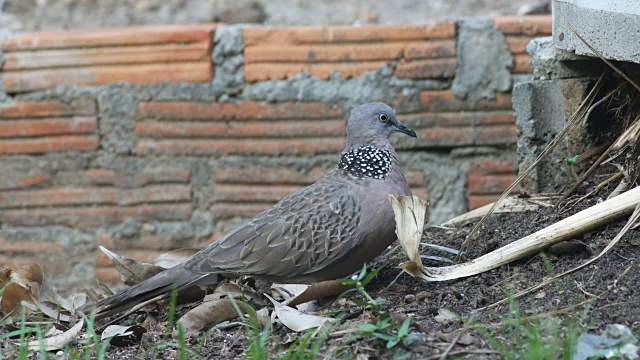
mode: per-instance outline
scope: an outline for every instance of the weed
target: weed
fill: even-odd
[[[379,308],[385,303],[384,299],[380,298],[373,299],[364,287],[373,280],[383,267],[378,268],[367,275],[366,263],[356,278],[339,280],[340,283],[347,285],[354,285],[354,288],[344,292],[340,297],[355,291],[359,292],[367,301],[361,301],[357,299],[352,299],[353,302],[360,306],[373,312],[377,318],[375,323],[359,324],[358,334],[365,337],[374,337],[386,341],[387,350],[400,345],[406,348],[419,338],[414,334],[410,334],[409,329],[412,318],[406,318],[400,326],[394,321],[389,313]]]

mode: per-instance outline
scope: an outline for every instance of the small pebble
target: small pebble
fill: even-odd
[[[419,300],[423,300],[427,298],[428,298],[428,292],[426,291],[421,291],[416,294],[416,298]]]
[[[416,295],[412,294],[406,294],[404,298],[405,303],[409,304],[415,302],[416,300]]]

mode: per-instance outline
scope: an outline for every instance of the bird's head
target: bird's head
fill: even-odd
[[[382,147],[388,144],[388,140],[390,135],[395,132],[400,132],[408,135],[412,137],[416,137],[415,131],[399,122],[393,109],[385,103],[375,102],[361,105],[353,109],[347,125],[347,148],[355,147],[368,144]]]

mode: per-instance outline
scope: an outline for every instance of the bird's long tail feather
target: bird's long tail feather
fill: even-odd
[[[156,275],[133,286],[96,303],[87,305],[80,309],[82,312],[89,312],[95,308],[96,310],[96,318],[102,318],[131,309],[135,306],[159,296],[164,295],[169,295],[174,288],[178,291],[184,290],[192,286],[202,284],[202,280],[206,278],[205,284],[214,284],[220,281],[222,277],[215,274],[202,275],[191,272],[178,265],[178,266],[168,269]]]

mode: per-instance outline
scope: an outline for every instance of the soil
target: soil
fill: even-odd
[[[374,337],[359,336],[354,331],[358,325],[375,319],[375,311],[365,310],[351,301],[362,295],[350,295],[317,311],[321,315],[331,311],[343,311],[348,316],[339,325],[327,330],[328,337],[317,354],[318,358],[385,359],[404,354],[410,358],[427,358],[440,355],[458,335],[462,335],[450,349],[450,353],[468,357],[498,358],[492,338],[507,346],[512,345],[506,320],[512,317],[524,320],[533,315],[533,326],[564,326],[573,319],[578,323],[577,331],[590,331],[598,333],[608,324],[623,324],[637,330],[640,322],[639,292],[640,274],[637,270],[637,260],[640,256],[640,243],[637,230],[630,230],[614,248],[593,264],[513,302],[477,311],[522,290],[546,280],[554,273],[561,273],[579,265],[601,252],[626,223],[626,218],[594,230],[574,239],[564,254],[541,253],[479,275],[447,282],[426,282],[402,273],[396,266],[407,259],[399,249],[387,258],[381,257],[369,268],[385,267],[367,287],[368,293],[375,298],[380,297],[386,301],[380,310],[389,312],[395,318],[412,317],[412,332],[420,336],[411,346],[388,350],[385,342]],[[492,215],[470,244],[467,256],[472,259],[532,233],[603,200],[617,184],[613,183],[598,194],[585,200],[572,209],[562,205],[529,212]],[[166,317],[166,306],[151,314],[141,313],[130,316],[125,322],[146,325],[149,329],[140,342],[127,347],[108,346],[106,358],[180,358],[179,350],[170,346],[158,348],[158,344],[179,341],[175,332],[167,339],[163,324],[154,320],[156,316]],[[188,336],[186,342],[188,348],[209,359],[225,359],[242,358],[249,345],[245,329],[241,326],[230,326]],[[430,226],[424,233],[423,242],[458,248],[477,220],[462,224],[456,230]],[[279,324],[274,326],[270,339],[270,352],[273,356],[291,346],[300,335]],[[583,194],[613,174],[612,166],[583,185],[574,198]],[[459,315],[465,322],[446,316],[446,309]],[[449,256],[436,250],[425,250],[426,255]],[[263,291],[269,284],[258,282],[256,286]],[[429,259],[425,266],[443,266]]]

